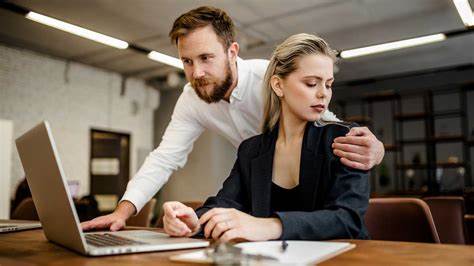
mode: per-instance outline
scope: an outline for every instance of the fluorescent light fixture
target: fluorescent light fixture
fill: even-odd
[[[468,0],[453,0],[453,1],[460,16],[465,26],[474,26],[474,15]]]
[[[125,49],[128,47],[128,43],[124,41],[102,34],[71,24],[34,12],[30,11],[26,16],[26,18],[51,27],[85,38],[107,45],[117,48],[121,49]]]
[[[148,58],[152,60],[156,61],[175,67],[181,69],[183,69],[183,66],[182,61],[174,57],[163,54],[155,51],[151,51],[148,55]]]
[[[404,40],[387,43],[370,46],[342,51],[340,54],[341,57],[345,59],[350,58],[361,56],[389,51],[410,47],[422,45],[430,43],[442,41],[446,39],[446,35],[441,33],[427,36],[420,37]]]

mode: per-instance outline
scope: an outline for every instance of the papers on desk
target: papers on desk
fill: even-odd
[[[355,244],[344,242],[303,241],[287,241],[288,245],[285,252],[282,251],[282,241],[266,241],[264,242],[247,242],[238,244],[235,246],[242,248],[242,252],[246,254],[270,256],[276,258],[279,262],[271,261],[270,264],[290,264],[294,265],[311,264],[318,263],[324,261],[340,254],[354,248]],[[203,250],[189,253],[181,254],[170,257],[170,259],[174,261],[200,263],[213,263]]]

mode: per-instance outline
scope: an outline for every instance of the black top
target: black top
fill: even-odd
[[[271,212],[286,211],[296,211],[301,204],[300,195],[301,195],[300,190],[300,186],[298,185],[293,188],[289,189],[284,188],[272,182],[271,194],[270,199],[271,197]]]
[[[212,208],[233,208],[249,214],[255,217],[278,217],[282,224],[282,234],[280,239],[304,240],[316,240],[358,238],[362,239],[369,238],[364,222],[364,215],[368,206],[370,188],[368,180],[368,172],[350,168],[342,164],[338,157],[334,155],[331,145],[336,137],[343,136],[350,130],[344,127],[336,125],[330,125],[320,128],[309,122],[306,128],[301,149],[299,184],[299,195],[301,200],[296,211],[271,211],[272,176],[275,147],[278,136],[278,125],[271,131],[251,138],[242,142],[239,148],[236,162],[229,176],[224,182],[222,189],[213,197],[208,198],[202,207],[198,208],[195,213],[200,217]]]

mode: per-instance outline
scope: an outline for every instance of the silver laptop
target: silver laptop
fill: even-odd
[[[41,224],[39,222],[23,220],[4,220],[0,219],[0,233],[4,233],[11,232],[26,230],[33,229],[41,228]]]
[[[171,237],[166,234],[144,230],[129,230],[114,232],[103,232],[83,233],[79,221],[70,193],[67,187],[66,178],[52,134],[49,122],[43,122],[16,139],[16,144],[20,157],[40,220],[47,239],[55,243],[85,255],[95,256],[130,253],[157,251],[204,247],[209,245],[208,241],[196,239]]]

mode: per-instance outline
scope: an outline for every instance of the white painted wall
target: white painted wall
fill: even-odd
[[[128,79],[126,83],[127,89],[124,96],[120,96],[121,86],[121,79],[120,75],[77,63],[69,63],[65,61],[29,51],[0,45],[0,118],[12,120],[15,125],[12,138],[16,138],[41,121],[46,120],[50,121],[67,177],[71,180],[80,180],[80,195],[89,193],[89,176],[90,128],[96,128],[131,133],[131,177],[136,172],[144,156],[140,155],[145,151],[151,151],[153,147],[153,113],[159,103],[159,93],[146,85],[142,80]],[[24,174],[16,149],[12,148],[12,168],[10,194],[14,191],[18,182]]]
[[[10,196],[11,164],[12,137],[13,129],[13,124],[11,121],[5,120],[0,119],[0,219],[9,219],[10,209]]]

